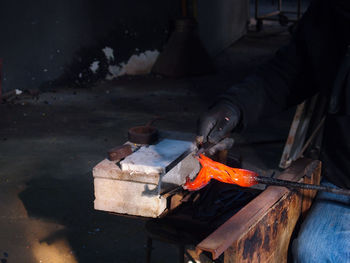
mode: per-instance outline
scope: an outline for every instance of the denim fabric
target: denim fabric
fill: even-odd
[[[337,195],[325,192],[320,192],[317,196],[312,206],[306,219],[302,225],[297,239],[294,240],[292,248],[294,262],[299,263],[307,262],[310,263],[334,262],[338,263],[345,262],[350,262],[350,196]],[[324,185],[335,187],[334,185],[324,179],[321,184]]]

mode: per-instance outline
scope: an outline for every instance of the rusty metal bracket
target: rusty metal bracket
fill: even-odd
[[[234,215],[211,234],[196,246],[197,254],[201,254],[204,251],[211,253],[214,260],[224,253],[224,262],[287,262],[287,252],[291,236],[295,225],[302,211],[303,197],[299,191],[291,191],[286,187],[270,186],[269,187]],[[277,179],[287,180],[293,182],[299,182],[305,173],[312,173],[312,177],[319,177],[321,162],[303,158],[292,163],[291,167],[284,171]],[[314,196],[310,196],[311,200]]]
[[[314,138],[322,126],[323,125],[319,125],[308,139],[306,145],[305,143],[307,134],[309,130],[309,125],[315,109],[318,98],[318,95],[316,95],[309,100],[305,101],[297,106],[293,121],[292,122],[289,133],[282,155],[279,165],[279,167],[284,169],[290,167],[291,163],[301,157],[303,153]],[[320,122],[323,124],[323,121]]]

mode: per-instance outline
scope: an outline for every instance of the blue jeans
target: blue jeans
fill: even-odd
[[[297,239],[294,240],[292,247],[294,262],[301,263],[306,262],[311,263],[334,262],[338,263],[343,262],[350,262],[350,196],[337,195],[326,192],[320,192],[317,196],[312,206],[306,219],[302,225]],[[324,179],[321,184],[336,187]]]

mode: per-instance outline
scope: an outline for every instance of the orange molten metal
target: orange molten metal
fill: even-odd
[[[232,168],[218,162],[216,162],[205,156],[201,154],[197,158],[201,164],[202,168],[196,178],[192,182],[188,177],[187,179],[184,188],[190,191],[195,191],[201,189],[209,183],[211,179],[215,179],[222,182],[232,184],[236,184],[243,187],[249,187],[254,185],[258,183],[255,179],[258,175],[257,173],[247,170],[235,168]]]

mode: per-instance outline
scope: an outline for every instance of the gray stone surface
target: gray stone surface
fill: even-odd
[[[115,179],[95,178],[94,181],[94,194],[95,192],[94,208],[99,210],[124,214],[154,218],[159,216],[166,208],[166,199],[158,195],[158,185],[137,182],[116,180]]]
[[[170,163],[174,161],[185,152],[195,147],[192,142],[180,140],[163,139],[158,144],[147,146],[143,146],[120,162],[116,163],[105,159],[93,168],[94,186],[95,199],[94,204],[94,208],[98,210],[145,217],[157,217],[163,213],[166,208],[167,203],[165,198],[159,194],[184,183],[186,176],[194,177],[199,172],[199,162],[193,158],[192,154],[188,154],[185,158],[166,174],[166,169]]]
[[[136,172],[150,174],[155,173],[164,174],[167,166],[182,154],[193,147],[194,147],[192,143],[187,141],[173,140],[168,139],[164,139],[154,145],[143,146],[138,150],[133,153],[120,162],[121,167],[122,171]]]
[[[163,175],[161,179],[161,183],[166,184],[181,185],[185,183],[186,181],[186,177],[188,177],[192,179],[197,175],[200,169],[200,165],[198,160],[194,158],[193,154],[191,153],[185,157],[182,161],[167,173]]]

